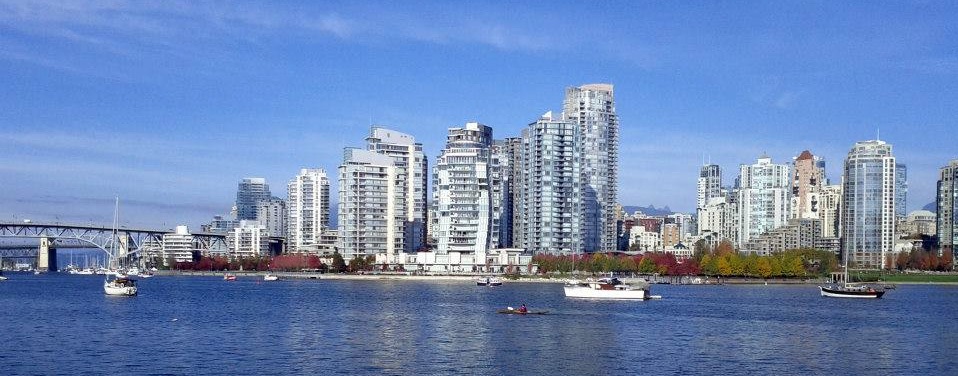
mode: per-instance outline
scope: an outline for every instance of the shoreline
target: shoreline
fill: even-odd
[[[329,273],[299,272],[272,272],[271,274],[278,276],[283,279],[300,280],[342,280],[365,281],[424,281],[447,282],[471,282],[481,275],[414,275],[392,274],[351,274]],[[710,278],[709,283],[697,284],[690,284],[670,283],[675,285],[690,286],[749,285],[818,285],[826,283],[822,280],[800,280],[778,279],[763,280],[759,279],[725,279],[720,283]],[[185,271],[157,270],[154,275],[173,277],[181,276],[220,277],[227,273],[235,275],[239,278],[260,278],[269,273],[260,271],[231,271],[227,272],[217,271]],[[499,276],[504,283],[545,283],[562,284],[569,278],[522,277],[513,280],[503,276]],[[884,281],[879,283],[895,285],[958,285],[958,281]],[[632,283],[644,278],[619,277],[624,283]]]

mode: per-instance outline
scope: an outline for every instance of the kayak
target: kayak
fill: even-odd
[[[498,312],[497,313],[503,314],[507,314],[530,315],[543,315],[548,313],[548,311],[536,311],[520,312],[519,310],[511,309],[501,309],[496,311]]]

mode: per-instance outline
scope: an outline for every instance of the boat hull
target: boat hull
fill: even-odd
[[[137,295],[138,291],[136,287],[130,286],[111,286],[108,284],[104,284],[104,290],[105,294],[111,296],[133,296]]]
[[[578,286],[564,286],[565,296],[571,298],[598,299],[629,300],[644,300],[649,298],[644,289],[595,289],[590,287]]]
[[[865,290],[861,291],[853,291],[830,288],[822,286],[819,286],[821,292],[821,296],[825,297],[844,298],[873,299],[881,298],[884,295],[885,291],[869,291]]]

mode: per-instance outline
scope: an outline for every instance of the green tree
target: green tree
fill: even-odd
[[[639,265],[639,273],[650,274],[657,273],[658,269],[656,263],[649,257],[647,256],[642,258]]]
[[[707,243],[704,239],[700,239],[694,243],[694,249],[693,258],[697,261],[701,263],[705,255],[709,252]]]
[[[745,259],[745,265],[744,267],[745,275],[750,276],[759,276],[758,267],[758,263],[759,259],[758,255],[754,253],[750,253]]]
[[[772,274],[772,270],[770,261],[768,257],[757,257],[756,262],[755,270],[757,275],[763,278],[769,278]]]
[[[742,255],[737,252],[733,252],[728,254],[729,262],[731,270],[731,275],[741,276],[746,274],[746,260]]]
[[[770,255],[765,257],[769,261],[770,267],[770,275],[776,277],[782,276],[782,265],[780,260],[776,257]]]
[[[797,256],[789,257],[786,268],[786,274],[790,276],[805,276],[805,270],[803,262],[801,258]]]
[[[713,276],[718,274],[718,271],[716,263],[715,258],[709,254],[705,254],[702,259],[700,266],[704,274],[708,276]]]
[[[718,274],[724,277],[730,276],[732,273],[732,269],[731,265],[729,261],[729,257],[725,256],[717,256],[716,267],[718,271]]]
[[[346,270],[346,264],[344,259],[338,251],[334,251],[332,263],[331,268],[332,272],[342,272]]]

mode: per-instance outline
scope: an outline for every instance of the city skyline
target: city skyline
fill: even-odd
[[[524,4],[509,14],[483,5],[446,5],[430,11],[440,22],[432,23],[407,12],[372,11],[365,5],[303,6],[300,13],[283,6],[234,4],[218,13],[200,6],[166,7],[123,2],[99,7],[73,7],[71,3],[0,3],[0,25],[8,36],[0,40],[0,83],[8,88],[0,102],[0,148],[6,151],[0,188],[0,216],[70,222],[103,221],[111,216],[113,195],[121,197],[121,221],[169,228],[184,222],[194,227],[230,210],[237,182],[246,177],[265,177],[279,198],[287,195],[280,186],[304,167],[336,171],[345,147],[356,146],[376,123],[414,136],[433,161],[441,150],[447,128],[474,121],[491,126],[496,139],[516,136],[543,112],[558,111],[563,89],[596,82],[614,83],[620,126],[618,202],[628,205],[667,205],[676,211],[695,212],[697,175],[703,160],[723,166],[723,181],[732,182],[736,168],[766,153],[781,164],[807,149],[827,159],[827,177],[836,182],[849,144],[878,137],[895,145],[896,159],[908,166],[908,212],[934,201],[938,170],[955,157],[954,114],[949,112],[958,71],[950,3],[908,8],[885,4],[739,5],[726,10],[714,5],[680,5],[670,11],[623,3],[585,11],[585,15],[611,19],[582,32],[549,29],[570,5],[541,10]],[[714,16],[740,14],[758,17],[755,33],[744,32]],[[703,26],[679,27],[662,21],[680,12]],[[394,36],[369,27],[377,22],[398,27]],[[452,14],[463,12],[477,16],[462,26]],[[813,21],[817,32],[793,34]],[[204,38],[176,30],[203,30]],[[118,13],[127,22],[112,22]]]

